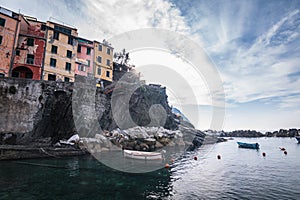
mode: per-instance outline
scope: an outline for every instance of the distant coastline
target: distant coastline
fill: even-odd
[[[258,131],[252,130],[237,130],[229,132],[222,131],[220,134],[220,137],[292,137],[299,136],[300,134],[300,129],[292,128],[290,129],[281,129],[277,131],[263,133]]]

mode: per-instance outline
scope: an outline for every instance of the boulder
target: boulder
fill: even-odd
[[[165,146],[163,145],[159,142],[157,141],[155,145],[155,148],[161,148]]]
[[[127,130],[128,134],[131,139],[144,139],[149,138],[149,136],[146,131],[145,128],[143,128],[139,126],[135,127],[132,128],[128,129]]]

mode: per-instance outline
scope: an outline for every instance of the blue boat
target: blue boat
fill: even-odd
[[[246,148],[255,149],[259,149],[259,144],[257,143],[251,143],[237,142],[237,144],[238,144],[240,148]]]
[[[295,138],[297,139],[298,143],[300,143],[300,136],[296,136]]]

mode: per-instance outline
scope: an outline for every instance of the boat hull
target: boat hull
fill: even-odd
[[[241,148],[257,149],[259,149],[259,144],[257,143],[251,143],[237,142],[238,146]]]
[[[297,136],[295,137],[299,144],[300,142],[300,136]]]
[[[124,150],[123,153],[124,153],[124,157],[133,159],[142,160],[162,160],[163,158],[163,157],[162,153],[158,152],[148,152],[136,151],[128,150]]]

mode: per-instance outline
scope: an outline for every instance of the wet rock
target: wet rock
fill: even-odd
[[[157,144],[156,143],[156,140],[152,138],[148,138],[144,140],[144,143],[150,146],[153,145]]]
[[[155,148],[159,149],[163,147],[164,147],[164,145],[157,141],[155,145]]]
[[[149,146],[147,144],[143,143],[142,143],[139,145],[141,150],[144,151],[148,151],[149,150]]]

